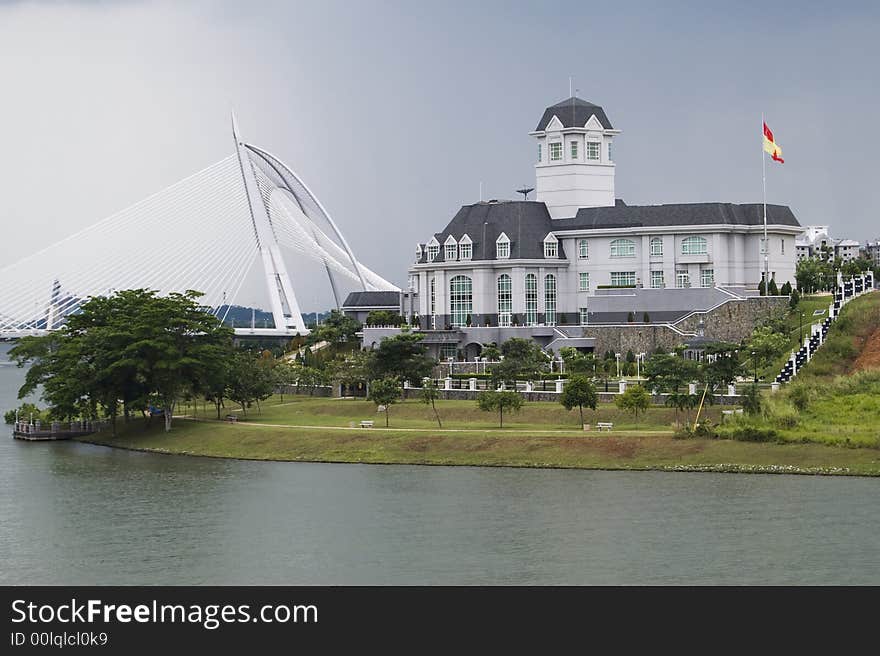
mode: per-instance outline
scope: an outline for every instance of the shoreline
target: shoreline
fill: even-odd
[[[544,469],[567,470],[696,473],[763,474],[814,476],[850,476],[869,478],[880,478],[880,464],[874,469],[849,466],[802,466],[782,463],[716,462],[677,463],[647,462],[640,464],[627,464],[624,460],[599,464],[583,464],[547,461],[490,461],[480,457],[480,450],[470,450],[470,457],[460,458],[465,449],[458,453],[458,459],[445,459],[436,455],[433,459],[422,457],[358,457],[353,453],[349,455],[319,456],[306,454],[282,456],[265,453],[241,454],[211,453],[204,449],[191,450],[186,443],[180,443],[180,449],[145,445],[137,442],[137,434],[134,443],[124,443],[128,436],[104,439],[79,437],[72,440],[81,443],[129,451],[171,456],[181,456],[245,461],[329,464],[394,465],[438,467],[498,467],[520,469]],[[765,444],[695,438],[681,439],[666,437],[662,439],[684,446],[711,446],[721,442],[726,446],[742,447],[744,454],[759,455]],[[808,445],[837,452],[868,451],[861,449],[847,449],[839,447]],[[636,442],[652,437],[618,436],[611,435],[612,439]],[[261,425],[244,422],[238,426],[257,427]],[[775,445],[784,448],[795,448],[800,445]],[[560,439],[572,439],[568,435],[561,435]],[[179,435],[172,431],[170,440]],[[602,440],[592,437],[585,439]],[[596,445],[586,442],[588,446]]]

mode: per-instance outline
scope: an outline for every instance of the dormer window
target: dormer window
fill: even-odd
[[[439,254],[439,244],[436,239],[437,238],[432,238],[430,242],[428,243],[426,248],[427,258],[427,262],[433,262]]]
[[[545,237],[543,244],[544,246],[544,258],[558,258],[558,239],[551,233]]]
[[[472,259],[472,241],[466,233],[459,242],[459,259],[463,261]]]
[[[510,256],[510,241],[504,232],[500,234],[496,241],[496,259],[508,259]]]
[[[422,254],[422,248],[421,244],[417,244],[416,250],[415,261],[418,262],[421,260]]]
[[[448,262],[457,260],[458,254],[458,248],[456,240],[450,235],[444,242],[444,259]]]

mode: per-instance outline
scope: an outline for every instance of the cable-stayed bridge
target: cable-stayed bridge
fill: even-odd
[[[260,268],[275,328],[236,330],[239,334],[280,335],[308,334],[285,258],[305,258],[318,263],[326,272],[338,307],[341,302],[340,293],[347,287],[366,291],[399,289],[358,261],[334,220],[298,175],[277,157],[241,139],[234,115],[231,123],[236,150],[228,157],[105,219],[0,270],[0,338],[44,333],[62,327],[66,316],[76,312],[88,298],[126,289],[151,289],[163,294],[197,289],[206,295],[200,300],[222,319],[254,267]]]

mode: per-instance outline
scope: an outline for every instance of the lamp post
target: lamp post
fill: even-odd
[[[617,375],[618,379],[619,379],[621,375],[620,370],[620,358],[621,354],[619,353],[615,353],[615,356],[617,368]]]
[[[799,346],[803,343],[803,319],[806,313],[802,312],[801,312],[799,317],[800,321],[800,325],[799,332],[800,339]]]
[[[758,381],[757,366],[757,362],[756,355],[755,351],[752,351],[751,353],[754,364],[755,372],[754,378],[754,382],[756,385]]]

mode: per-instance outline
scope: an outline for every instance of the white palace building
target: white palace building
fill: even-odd
[[[634,321],[672,322],[695,310],[708,310],[727,299],[754,296],[764,268],[763,204],[702,203],[632,206],[615,197],[614,139],[618,134],[601,106],[572,97],[546,109],[531,136],[536,140],[536,201],[494,200],[463,206],[446,226],[415,247],[415,260],[409,271],[409,288],[398,299],[371,297],[386,292],[368,292],[350,296],[343,309],[356,315],[359,307],[389,307],[417,320],[423,331],[459,331],[439,341],[438,355],[450,355],[476,338],[471,328],[496,328],[479,337],[482,342],[503,340],[514,327],[547,345],[554,337],[579,336],[576,327]],[[788,206],[767,205],[768,269],[778,285],[795,280],[796,253],[795,239],[803,230]]]

